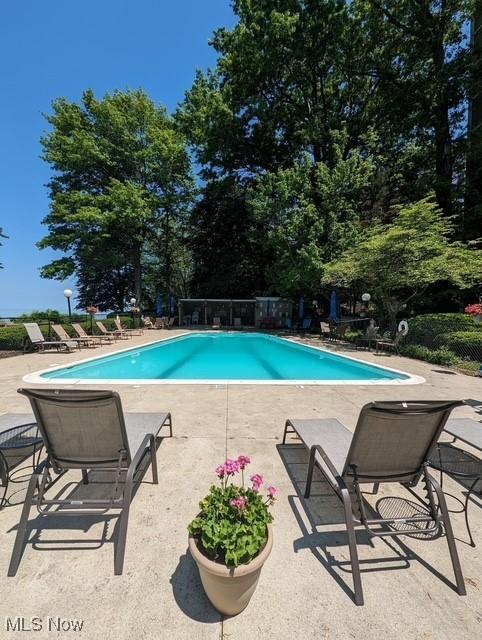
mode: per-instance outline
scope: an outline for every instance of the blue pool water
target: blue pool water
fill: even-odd
[[[254,333],[194,333],[99,358],[83,363],[43,373],[42,378],[67,380],[71,379],[92,380],[178,380],[227,381],[231,380],[276,381],[341,381],[378,382],[408,379],[410,376],[295,343],[269,335]]]

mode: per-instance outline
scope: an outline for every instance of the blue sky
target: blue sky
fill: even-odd
[[[73,102],[79,100],[83,90],[90,86],[98,96],[115,89],[144,88],[155,101],[165,104],[171,112],[191,85],[196,69],[214,65],[215,53],[207,43],[214,29],[235,24],[229,0],[85,0],[77,3],[66,0],[1,0],[0,8],[0,226],[9,237],[0,248],[0,260],[5,266],[0,272],[0,315],[18,313],[23,310],[53,308],[63,309],[65,302],[62,292],[68,285],[75,290],[75,283],[41,280],[38,267],[48,262],[54,254],[46,250],[39,251],[34,244],[46,233],[40,222],[49,209],[45,184],[49,178],[49,167],[40,158],[39,137],[48,129],[41,113],[49,112],[52,100],[62,95]]]

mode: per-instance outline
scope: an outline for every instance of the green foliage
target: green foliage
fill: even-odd
[[[227,460],[215,470],[220,480],[220,486],[211,485],[209,494],[199,503],[200,513],[188,526],[189,533],[194,537],[205,554],[215,561],[231,566],[247,563],[257,556],[267,541],[268,532],[267,525],[271,523],[273,518],[268,509],[274,502],[277,490],[273,487],[267,487],[268,496],[263,498],[260,489],[264,481],[262,476],[255,474],[251,476],[252,487],[248,488],[244,487],[244,473],[251,460],[246,456],[239,456],[237,460]],[[237,486],[229,482],[233,476],[241,472],[242,486]]]
[[[35,310],[27,314],[23,314],[16,319],[20,322],[37,322],[41,321],[44,322],[49,320],[53,323],[59,323],[68,322],[69,320],[68,314],[62,313],[57,310],[47,309],[45,311]],[[85,314],[74,314],[72,316],[72,321],[83,321],[85,318]]]
[[[323,280],[325,284],[344,286],[362,286],[371,292],[374,299],[386,313],[393,327],[397,314],[414,297],[423,293],[430,284],[442,281],[450,282],[461,288],[468,288],[479,282],[482,269],[482,251],[451,240],[453,225],[430,198],[425,198],[414,204],[399,208],[392,223],[375,225],[366,231],[363,238],[337,260],[327,266]]]
[[[472,316],[462,313],[440,313],[436,314],[422,314],[410,319],[409,323],[410,329],[405,341],[411,344],[422,344],[428,347],[438,347],[443,343],[445,334],[461,331],[482,331],[482,326],[476,324]]]
[[[50,233],[38,243],[41,248],[49,247],[62,252],[65,256],[46,265],[41,272],[44,277],[62,279],[76,272],[78,280],[80,308],[94,303],[102,310],[113,308],[123,310],[126,298],[134,295],[139,304],[142,298],[143,259],[152,242],[158,243],[160,237],[164,238],[163,261],[169,262],[172,245],[168,239],[174,235],[189,204],[193,187],[189,158],[184,139],[163,107],[156,106],[143,91],[113,92],[99,101],[91,90],[84,92],[81,104],[70,103],[64,99],[55,100],[52,114],[46,117],[53,130],[42,138],[45,159],[55,172],[50,184],[51,209],[44,221]]]
[[[360,233],[360,203],[364,198],[371,174],[371,163],[355,152],[345,160],[340,158],[332,169],[320,161],[314,165],[306,158],[289,169],[280,170],[262,176],[251,190],[250,203],[257,217],[268,230],[267,240],[275,257],[267,272],[268,281],[275,291],[286,296],[294,296],[301,291],[316,293],[323,274],[325,264],[353,244]]]
[[[460,358],[451,350],[442,348],[433,350],[421,345],[411,344],[402,346],[400,350],[401,354],[405,356],[422,360],[435,364],[448,367],[456,365],[460,362]]]
[[[250,489],[246,489],[232,485],[224,487],[217,487],[213,485],[205,499],[200,502],[201,514],[191,522],[188,528],[189,533],[199,541],[207,555],[212,559],[230,566],[237,566],[251,561],[260,552],[267,540],[267,525],[272,521],[272,517],[261,494]],[[243,496],[247,502],[246,508],[241,512],[235,507],[231,506],[230,501]]]
[[[273,258],[272,252],[266,242],[262,223],[256,219],[251,208],[247,202],[245,191],[233,178],[209,182],[202,191],[202,197],[193,210],[191,220],[192,232],[187,241],[195,259],[191,282],[193,297],[244,298],[251,297],[254,293],[261,294],[267,288],[266,273]]]
[[[460,331],[449,333],[443,336],[442,339],[443,344],[461,357],[465,357],[469,356],[472,360],[477,360],[482,361],[482,330],[477,331]]]
[[[22,325],[14,325],[8,326],[0,327],[0,350],[22,350],[24,342],[27,336],[27,333]]]

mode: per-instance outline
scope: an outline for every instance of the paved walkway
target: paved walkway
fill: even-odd
[[[113,543],[116,518],[51,519],[41,530],[33,512],[31,534],[16,578],[5,577],[21,506],[9,506],[0,513],[1,637],[24,637],[23,632],[6,631],[7,618],[24,617],[26,627],[34,615],[43,619],[43,629],[35,634],[36,638],[69,637],[73,632],[48,631],[48,619],[83,620],[82,638],[107,640],[134,638],[171,640],[228,638],[232,640],[314,638],[335,640],[389,638],[396,640],[467,640],[482,637],[482,502],[472,502],[470,516],[477,548],[470,548],[461,514],[452,517],[469,595],[463,599],[454,592],[452,571],[445,538],[429,541],[410,538],[369,542],[361,532],[359,537],[366,605],[362,608],[353,605],[347,548],[338,501],[324,484],[318,480],[308,501],[301,498],[307,466],[307,454],[296,444],[280,445],[285,417],[337,417],[353,429],[361,406],[372,399],[482,399],[482,380],[450,372],[438,366],[388,355],[378,356],[360,351],[356,356],[426,377],[427,383],[408,387],[330,386],[315,387],[251,386],[117,386],[126,410],[172,411],[175,437],[164,439],[158,451],[160,485],[152,485],[148,473],[132,504],[123,577],[113,575]],[[280,496],[274,508],[275,540],[273,552],[263,571],[257,591],[247,609],[237,617],[223,620],[205,599],[193,561],[187,553],[187,524],[197,512],[198,502],[215,479],[214,468],[227,456],[251,455],[253,472],[263,473],[269,483],[278,486]],[[79,360],[79,354],[28,354],[0,361],[0,413],[28,411],[28,403],[16,392],[25,374],[54,364]],[[482,405],[458,409],[456,415],[482,420]],[[131,339],[132,346],[170,334],[159,330]],[[463,487],[449,479],[445,486],[449,492],[462,498]],[[109,353],[127,345],[124,341],[86,354]],[[25,485],[21,483],[10,501],[20,503]],[[70,473],[69,488],[75,488],[78,477]],[[391,495],[385,489],[374,500]],[[456,509],[459,505],[451,498],[448,506]]]

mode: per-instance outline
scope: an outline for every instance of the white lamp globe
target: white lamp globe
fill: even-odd
[[[130,303],[133,307],[134,306],[136,302],[136,298],[132,298],[130,299]]]
[[[370,301],[371,297],[372,296],[368,293],[363,293],[365,294],[362,294],[361,298],[363,302],[368,303]]]
[[[63,294],[67,299],[71,297],[72,297],[73,293],[72,290],[68,289],[65,289],[63,292]]]

